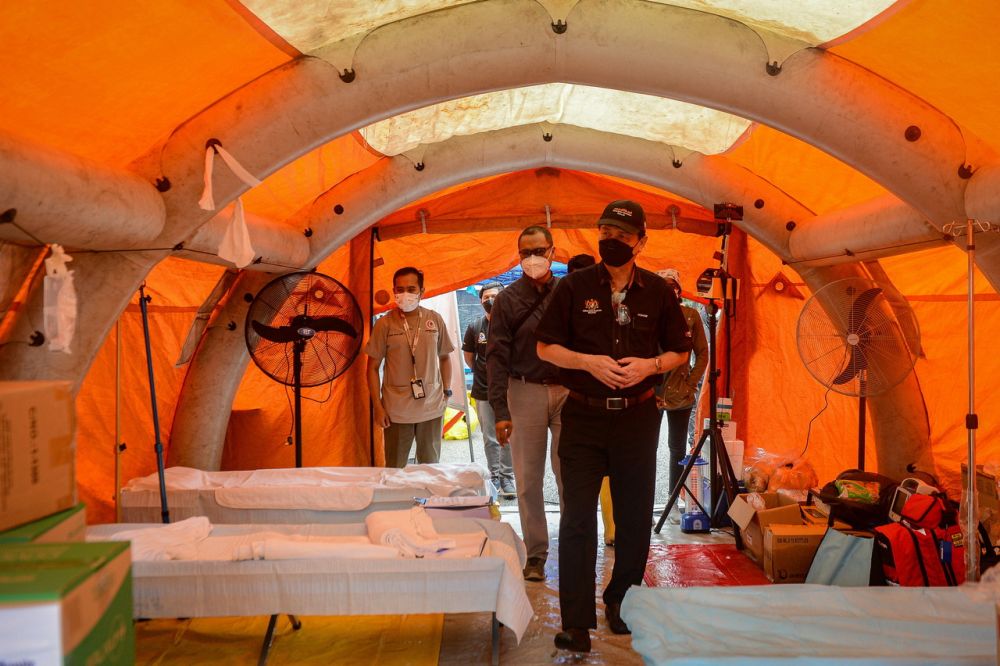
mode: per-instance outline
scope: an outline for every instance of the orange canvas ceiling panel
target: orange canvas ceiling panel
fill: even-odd
[[[700,219],[711,219],[711,214],[703,208],[682,198],[669,195],[662,191],[622,180],[583,172],[545,167],[515,172],[483,181],[414,203],[384,218],[378,226],[385,227],[419,221],[419,211],[425,210],[428,221],[467,219],[470,224],[470,230],[488,228],[490,221],[535,216],[534,223],[546,224],[545,207],[548,204],[554,223],[561,216],[591,216],[595,223],[606,203],[616,199],[632,199],[642,204],[648,215],[665,215],[668,207],[674,205],[681,209],[682,216]]]
[[[757,124],[750,131],[747,138],[728,151],[725,156],[776,186],[817,214],[822,214],[886,194],[886,190],[868,177],[836,158],[796,138],[769,127]]]
[[[0,82],[0,95],[4,99],[0,130],[111,165],[125,165],[168,135],[177,125],[221,97],[290,58],[259,34],[223,0],[206,0],[179,2],[122,2],[114,0],[90,0],[86,2],[0,2],[0,60],[6,64]]]
[[[970,0],[957,4],[948,0],[914,0],[873,29],[830,49],[834,53],[857,63],[895,83],[935,106],[990,145],[994,150],[1000,150],[1000,126],[997,122],[997,109],[1000,104],[1000,48],[997,43],[996,27],[1000,22],[1000,4],[994,0]]]
[[[338,138],[306,154],[283,167],[241,197],[248,211],[275,221],[285,220],[344,179],[367,168],[383,157],[374,152],[353,133]]]

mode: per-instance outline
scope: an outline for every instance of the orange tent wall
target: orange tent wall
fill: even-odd
[[[177,259],[168,259],[157,266],[146,279],[146,294],[152,297],[148,309],[161,441],[168,447],[174,411],[187,367],[174,367],[196,312],[224,271],[223,267]],[[77,397],[77,478],[80,497],[86,503],[88,522],[111,522],[115,519],[114,507],[116,355],[116,335],[113,329],[95,359]],[[127,445],[120,457],[122,483],[133,477],[146,475],[156,470],[150,397],[141,314],[137,294],[118,321],[122,352],[120,370],[120,441]]]

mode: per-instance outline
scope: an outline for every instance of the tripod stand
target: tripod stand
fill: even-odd
[[[705,429],[691,453],[679,479],[671,491],[668,501],[659,518],[654,531],[659,534],[670,511],[675,504],[682,488],[687,488],[686,482],[706,442],[710,442],[711,450],[711,469],[718,467],[727,498],[731,505],[736,496],[737,482],[722,436],[717,415],[717,382],[720,372],[717,368],[716,353],[716,330],[719,307],[714,298],[709,300],[709,368],[708,378],[710,406],[710,427]],[[713,527],[718,527],[722,519],[719,515],[722,504],[717,502],[713,507],[710,522]],[[738,530],[734,530],[737,548],[742,548],[742,540]],[[689,496],[694,496],[688,487]],[[694,502],[704,510],[700,503]]]

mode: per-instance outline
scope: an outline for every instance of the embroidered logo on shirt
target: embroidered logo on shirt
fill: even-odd
[[[478,341],[479,343],[483,343],[487,342],[487,338],[486,333],[481,331],[478,337]]]
[[[587,299],[584,303],[583,313],[584,312],[591,315],[601,312],[599,305],[598,299]]]
[[[437,329],[436,322],[432,319],[428,319],[426,323],[426,329],[429,331],[434,331]]]

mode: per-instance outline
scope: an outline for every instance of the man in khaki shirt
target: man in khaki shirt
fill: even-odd
[[[455,348],[440,314],[418,305],[423,290],[423,273],[412,267],[405,267],[396,271],[393,280],[393,289],[397,307],[376,322],[364,351],[368,355],[367,380],[374,411],[375,425],[385,429],[385,466],[405,468],[414,439],[417,444],[417,463],[438,463],[440,456],[443,414],[452,392],[448,383],[451,379],[450,354]],[[381,385],[379,381],[379,369],[384,359],[385,365]]]

